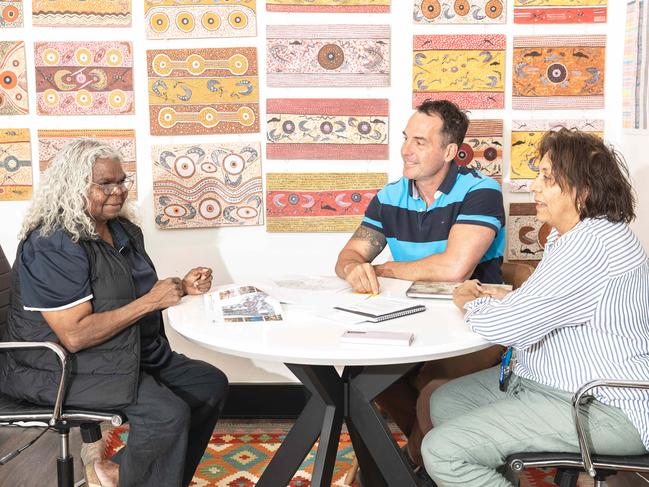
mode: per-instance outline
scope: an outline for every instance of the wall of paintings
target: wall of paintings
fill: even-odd
[[[138,180],[130,198],[137,204],[147,245],[161,276],[178,275],[193,265],[211,265],[218,284],[305,273],[331,274],[337,256],[376,190],[401,174],[400,136],[414,105],[426,98],[449,98],[470,110],[471,125],[457,162],[475,167],[501,181],[507,208],[513,203],[507,255],[513,260],[533,261],[541,258],[544,230],[533,223],[526,204],[532,201],[528,188],[538,163],[530,149],[540,131],[565,123],[593,131],[616,145],[635,144],[622,129],[622,56],[625,40],[626,12],[601,0],[567,2],[556,0],[219,0],[88,0],[82,3],[65,0],[0,1],[0,220],[0,242],[11,259],[17,245],[15,236],[41,174],[56,151],[66,140],[82,134],[105,139],[125,154],[125,170]],[[234,381],[277,381],[291,376],[280,367],[229,358],[200,350],[172,334],[175,348],[218,363]],[[634,175],[641,162],[629,159]]]

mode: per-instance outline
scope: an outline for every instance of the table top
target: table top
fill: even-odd
[[[320,365],[383,365],[401,363],[413,363],[461,355],[485,348],[490,344],[469,329],[463,320],[463,313],[449,300],[421,299],[407,299],[414,304],[425,304],[427,309],[423,312],[379,323],[345,324],[309,314],[299,307],[292,305],[283,305],[284,320],[276,322],[232,323],[215,323],[208,319],[205,309],[203,296],[185,296],[179,304],[168,309],[168,320],[171,327],[187,339],[201,346],[227,354],[246,358],[286,363]],[[403,331],[414,332],[414,339],[411,346],[355,344],[341,343],[341,335],[348,329],[361,330]],[[381,278],[381,289],[389,291],[390,296],[405,298],[405,291],[411,285],[409,281]]]

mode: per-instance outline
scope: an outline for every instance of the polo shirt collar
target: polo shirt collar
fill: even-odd
[[[455,184],[457,177],[458,171],[458,167],[455,161],[451,161],[448,172],[445,178],[439,188],[441,192],[448,195],[452,189]]]
[[[451,161],[448,172],[438,190],[445,194],[449,194],[455,184],[457,177],[458,171],[458,167],[455,161]],[[411,197],[415,199],[421,199],[419,194],[414,180],[408,179],[408,191]]]
[[[108,225],[111,231],[113,237],[114,243],[115,248],[119,250],[125,247],[131,247],[130,237],[126,232],[121,224],[118,219],[108,220]]]

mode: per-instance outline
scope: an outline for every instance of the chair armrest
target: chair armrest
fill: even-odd
[[[593,389],[599,387],[630,389],[649,389],[649,382],[639,381],[617,380],[603,379],[589,382],[583,385],[574,395],[572,400],[573,412],[581,454],[585,469],[593,479],[596,475],[591,456],[590,449],[587,443],[582,424],[579,415],[579,409],[582,399]]]
[[[68,356],[68,352],[59,344],[47,341],[45,342],[0,342],[0,353],[4,350],[21,349],[40,349],[44,348],[50,350],[56,354],[61,364],[62,373],[58,388],[52,416],[49,422],[50,426],[54,425],[60,420],[62,412],[62,406],[66,390],[67,379],[69,375]]]

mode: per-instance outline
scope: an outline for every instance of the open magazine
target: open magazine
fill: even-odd
[[[254,286],[234,286],[229,288],[221,289],[204,296],[206,311],[212,322],[238,323],[247,322],[282,321],[282,311],[281,304],[275,299]]]

